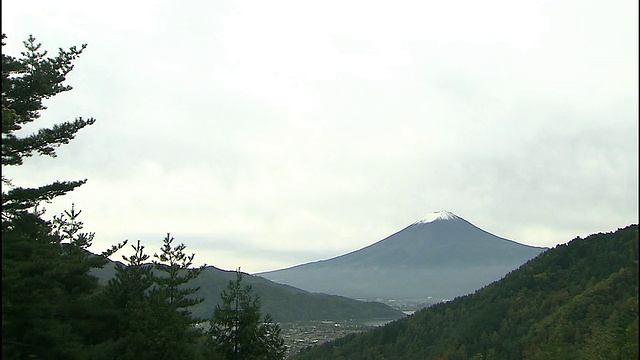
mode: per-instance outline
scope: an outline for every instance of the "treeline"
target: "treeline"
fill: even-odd
[[[592,235],[584,239],[578,238],[547,251],[500,280],[472,294],[422,310],[410,317],[362,334],[349,336],[317,347],[304,349],[296,359],[638,359],[638,225],[632,225],[612,233]]]
[[[262,311],[271,315],[275,321],[281,323],[305,321],[314,321],[331,319],[339,322],[348,320],[397,319],[407,315],[382,303],[376,302],[366,302],[333,295],[310,293],[304,290],[281,284],[275,283],[258,276],[245,276],[243,282],[251,286],[255,294],[261,298]],[[200,288],[192,297],[203,298],[202,302],[190,308],[193,317],[207,321],[211,316],[211,309],[222,303],[220,295],[227,286],[229,281],[236,278],[235,272],[220,269],[208,265],[197,277],[189,281],[188,286]],[[114,277],[116,262],[111,262],[101,269],[90,272],[99,278],[99,282],[105,284]]]
[[[60,181],[34,188],[21,187],[5,177],[3,170],[2,181],[2,359],[15,359],[282,359],[286,353],[279,326],[260,314],[260,299],[254,295],[250,286],[241,286],[242,275],[238,269],[236,277],[221,294],[222,302],[210,310],[210,327],[199,328],[189,309],[203,300],[193,296],[198,289],[187,284],[201,273],[203,268],[191,268],[195,254],[187,254],[185,245],[175,243],[168,233],[160,250],[150,255],[139,241],[132,246],[133,255],[123,256],[124,264],[117,264],[113,278],[104,286],[90,272],[105,266],[108,257],[127,245],[126,241],[115,245],[98,255],[88,252],[94,237],[93,233],[83,231],[83,223],[79,218],[80,212],[73,207],[50,220],[45,220],[42,205],[84,184],[86,180]],[[57,55],[51,58],[31,36],[24,44],[26,49],[19,58],[2,53],[2,167],[21,166],[26,158],[36,155],[56,157],[56,148],[70,142],[80,130],[95,123],[95,119],[78,119],[61,123],[25,136],[20,131],[26,124],[39,120],[44,100],[72,88],[63,82],[86,45],[59,51]],[[4,48],[6,37],[3,33],[1,42]]]

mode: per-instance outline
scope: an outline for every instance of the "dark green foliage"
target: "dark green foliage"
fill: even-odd
[[[32,36],[24,42],[25,50],[20,59],[2,53],[2,167],[22,165],[24,158],[37,154],[56,157],[55,148],[63,144],[68,144],[79,130],[96,122],[93,118],[85,120],[81,118],[57,124],[49,128],[41,128],[37,132],[24,136],[16,134],[25,125],[38,119],[41,111],[46,109],[42,101],[73,88],[63,84],[67,75],[73,68],[73,62],[87,46],[83,44],[80,49],[72,47],[67,51],[60,49],[57,57],[47,57],[47,51],[40,51],[40,46]],[[13,214],[34,207],[43,201],[48,201],[69,191],[83,184],[87,180],[73,181],[59,181],[36,188],[24,188],[12,186],[10,180],[3,177],[3,185],[10,189],[2,192],[3,221]],[[2,47],[6,44],[3,40],[7,37],[2,34]]]
[[[227,289],[221,293],[222,305],[216,306],[211,322],[211,327],[208,333],[209,337],[207,345],[209,354],[212,358],[229,359],[283,359],[285,352],[284,342],[280,335],[281,330],[279,325],[273,323],[271,318],[268,314],[262,319],[260,311],[260,302],[258,296],[253,296],[251,286],[242,287],[242,274],[238,269],[235,283],[230,281]]]
[[[638,225],[633,225],[613,233],[592,235],[585,239],[577,239],[548,251],[511,273],[502,280],[479,290],[474,294],[423,310],[410,317],[360,335],[347,337],[325,345],[304,350],[297,358],[304,359],[381,359],[385,358],[420,359],[607,359],[636,359],[638,355]]]
[[[22,212],[14,215],[11,220],[2,222],[2,322],[3,358],[17,358],[28,356],[58,358],[80,358],[84,347],[90,340],[90,336],[84,330],[89,327],[92,318],[93,292],[98,287],[97,278],[88,275],[90,269],[104,265],[106,257],[112,250],[100,256],[94,255],[87,251],[93,237],[93,233],[81,233],[82,223],[78,219],[79,213],[73,209],[49,222],[42,220],[37,213]]]
[[[125,265],[117,263],[115,277],[109,281],[102,295],[103,339],[95,348],[94,358],[117,359],[157,359],[161,358],[182,359],[190,359],[194,358],[193,347],[200,333],[193,326],[195,322],[187,309],[202,300],[187,297],[198,289],[185,287],[186,283],[197,276],[203,268],[190,269],[194,255],[188,256],[184,253],[185,247],[183,243],[173,248],[173,238],[167,234],[160,254],[153,254],[156,259],[153,264],[149,264],[150,256],[144,253],[144,247],[139,241],[133,246],[134,254],[128,257],[124,256]]]
[[[312,293],[286,285],[277,284],[258,276],[244,276],[243,283],[251,286],[254,293],[259,296],[263,312],[268,313],[278,322],[284,322],[331,319],[337,321],[356,319],[395,319],[406,316],[401,312],[381,303],[371,302],[364,302],[338,296]],[[201,287],[197,295],[205,299],[202,304],[195,305],[192,311],[195,316],[207,321],[211,317],[210,309],[221,304],[219,295],[227,286],[229,281],[234,281],[236,274],[232,271],[225,271],[211,267],[207,267],[200,276],[190,282],[190,286]]]
[[[188,255],[184,254],[185,244],[173,245],[174,239],[168,233],[163,242],[160,254],[154,254],[154,266],[159,275],[155,277],[155,284],[151,291],[150,297],[153,302],[152,306],[157,310],[153,316],[158,317],[162,322],[156,331],[160,345],[155,347],[161,351],[162,356],[174,359],[192,359],[191,347],[200,333],[192,326],[197,322],[191,315],[189,308],[201,302],[202,298],[196,298],[192,296],[199,288],[189,286],[188,282],[198,277],[204,269],[204,265],[198,268],[191,268],[195,254]]]
[[[38,206],[81,185],[86,181],[56,182],[36,188],[23,188],[15,185],[2,176],[2,359],[40,358],[63,359],[84,358],[86,346],[92,342],[92,316],[94,309],[93,293],[98,286],[97,279],[89,275],[89,271],[105,264],[106,258],[122,245],[116,246],[100,255],[94,255],[88,252],[94,234],[81,232],[83,225],[73,207],[51,221],[42,219],[43,211],[38,210]],[[60,50],[56,57],[46,57],[46,52],[40,52],[40,45],[31,37],[24,43],[26,50],[19,59],[2,53],[2,167],[22,165],[24,158],[37,154],[55,157],[55,148],[70,141],[80,129],[95,121],[78,119],[39,130],[31,135],[21,136],[17,133],[26,124],[37,120],[44,109],[43,100],[62,92],[70,90],[71,86],[63,85],[66,76],[73,67],[72,63],[83,50],[73,47],[68,51]]]
[[[354,320],[388,320],[401,318],[407,316],[402,312],[382,303],[376,302],[365,302],[339,296],[312,293],[286,285],[278,284],[258,276],[251,275],[243,277],[243,283],[251,286],[255,294],[260,296],[261,306],[263,313],[269,313],[277,323],[287,322],[325,320],[343,321]],[[211,309],[217,305],[221,305],[220,293],[226,289],[229,281],[235,280],[235,271],[229,271],[218,269],[212,266],[206,266],[198,277],[189,281],[188,286],[200,290],[189,296],[205,299],[201,303],[194,305],[190,310],[193,317],[205,321],[209,320],[211,316]],[[91,273],[99,278],[101,283],[105,284],[114,277],[116,263],[112,262],[101,269],[97,269]]]
[[[95,358],[120,358],[124,359],[133,358],[140,355],[136,350],[143,351],[143,346],[148,346],[144,338],[140,339],[137,334],[149,329],[151,325],[147,319],[152,315],[148,313],[148,290],[154,283],[152,267],[144,263],[150,257],[144,253],[144,248],[138,240],[137,245],[132,245],[135,254],[127,257],[123,256],[127,266],[117,264],[115,276],[103,291],[103,295],[100,299],[101,311],[96,315],[103,327],[99,330],[103,335],[96,348]]]
[[[204,269],[206,265],[193,269],[191,267],[195,254],[187,255],[184,252],[186,246],[182,244],[172,247],[174,239],[168,233],[166,237],[163,241],[163,245],[160,254],[154,254],[154,261],[155,269],[164,275],[156,277],[157,289],[170,305],[177,310],[182,308],[185,316],[189,314],[185,309],[202,302],[202,298],[194,298],[190,296],[198,291],[199,287],[185,287],[183,286],[200,275]]]

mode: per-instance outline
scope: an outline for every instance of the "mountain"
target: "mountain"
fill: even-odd
[[[263,278],[243,273],[243,285],[251,285],[254,293],[260,297],[262,314],[270,314],[275,321],[282,322],[290,322],[314,320],[330,320],[334,321],[355,320],[361,321],[368,320],[388,320],[397,319],[405,316],[405,314],[382,303],[361,301],[339,296],[323,294],[315,294],[287,285],[278,284]],[[215,306],[221,303],[220,294],[226,288],[230,281],[235,281],[236,277],[235,271],[226,271],[208,265],[199,276],[188,283],[188,287],[200,287],[195,297],[204,298],[203,302],[190,309],[195,318],[206,320],[212,317]],[[115,267],[116,263],[111,261],[101,269],[94,269],[91,274],[98,277],[100,283],[104,285],[115,275]]]
[[[332,342],[303,350],[295,359],[546,359],[638,359],[638,224],[609,233],[591,235],[584,239],[578,238],[547,251],[504,278],[469,295],[419,311],[411,316],[361,334],[344,337]]]
[[[449,299],[472,292],[502,277],[543,252],[546,248],[528,246],[496,236],[478,228],[467,221],[447,210],[430,214],[396,233],[365,248],[334,258],[305,264],[285,269],[259,273],[257,275],[278,283],[286,284],[312,292],[339,295],[357,299]]]

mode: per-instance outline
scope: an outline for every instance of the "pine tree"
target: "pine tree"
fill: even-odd
[[[251,286],[242,287],[242,274],[239,268],[236,272],[236,282],[230,281],[227,289],[221,293],[222,305],[217,305],[210,323],[208,350],[210,355],[214,358],[229,359],[283,359],[286,350],[279,325],[274,323],[268,314],[261,320],[259,295],[253,296]]]
[[[123,245],[115,246],[98,256],[88,253],[94,233],[81,233],[83,225],[78,219],[79,213],[73,207],[51,221],[44,220],[39,206],[82,185],[86,180],[60,181],[34,188],[17,187],[3,175],[2,184],[2,359],[41,358],[81,358],[89,339],[85,330],[89,328],[93,293],[98,285],[96,279],[89,275],[89,271],[104,264],[107,257]],[[2,53],[2,168],[23,165],[23,160],[35,154],[56,157],[55,148],[72,140],[79,130],[94,123],[94,119],[84,120],[80,118],[45,128],[26,136],[19,136],[23,125],[36,121],[45,108],[42,101],[72,88],[62,84],[73,67],[73,62],[86,47],[73,47],[67,51],[60,49],[57,56],[49,58],[32,36],[28,38],[21,59]],[[2,47],[6,45],[2,34]]]
[[[50,222],[43,220],[38,213],[20,212],[10,221],[2,221],[2,321],[3,359],[31,357],[38,358],[82,358],[84,349],[91,341],[86,329],[91,327],[94,293],[98,286],[97,279],[89,274],[90,270],[104,265],[107,254],[96,256],[87,251],[94,234],[81,232],[84,224],[78,219],[79,213],[73,207]],[[115,252],[113,247],[108,253]]]
[[[126,264],[117,264],[115,277],[107,284],[101,299],[105,309],[102,314],[106,336],[102,343],[95,347],[96,352],[92,358],[145,359],[192,359],[196,341],[200,334],[193,326],[195,322],[188,309],[203,300],[191,297],[198,289],[188,287],[188,281],[198,276],[204,267],[190,268],[195,255],[186,256],[184,243],[173,247],[173,238],[167,233],[160,254],[154,254],[154,262],[148,261],[151,257],[144,252],[144,246],[138,241],[136,245],[132,245],[134,255],[122,257]]]
[[[164,239],[160,254],[155,253],[153,262],[156,270],[165,275],[156,279],[164,297],[168,303],[181,313],[185,315],[189,315],[187,308],[202,302],[203,299],[195,299],[189,296],[197,292],[198,288],[194,288],[184,287],[189,281],[197,277],[204,270],[205,265],[196,268],[192,268],[193,261],[195,254],[188,255],[183,251],[187,248],[183,243],[173,247],[174,238],[168,233]]]
[[[138,241],[136,245],[130,245],[134,252],[129,256],[122,256],[124,263],[115,263],[115,275],[103,290],[99,299],[100,307],[97,317],[101,326],[96,330],[103,335],[94,345],[91,359],[147,359],[142,354],[148,352],[152,339],[142,335],[154,329],[148,320],[152,317],[149,308],[148,293],[154,282],[153,267],[146,261],[151,257],[144,253],[144,246]]]
[[[203,299],[193,297],[199,288],[188,287],[188,282],[198,276],[204,270],[205,265],[195,268],[191,268],[195,254],[187,255],[184,251],[187,247],[183,244],[173,245],[174,238],[168,233],[163,240],[163,245],[159,254],[154,254],[154,266],[159,275],[155,277],[156,287],[150,295],[156,299],[154,306],[158,309],[158,313],[162,313],[165,319],[164,324],[167,330],[159,333],[160,347],[163,351],[163,356],[175,359],[189,359],[193,357],[190,353],[191,347],[200,333],[193,328],[196,322],[192,317],[189,308],[203,301]]]
[[[22,58],[18,58],[2,53],[2,167],[22,165],[25,158],[30,157],[35,154],[56,157],[55,147],[69,143],[80,129],[95,123],[95,119],[91,118],[85,120],[81,117],[55,125],[49,128],[41,128],[36,132],[23,137],[17,134],[24,126],[40,118],[40,112],[46,109],[42,101],[73,88],[68,85],[63,85],[67,75],[73,68],[73,63],[86,47],[84,43],[79,49],[74,46],[67,51],[60,49],[57,57],[47,57],[47,51],[41,51],[41,45],[31,36],[24,43],[26,51],[22,52]],[[3,187],[7,187],[9,191],[2,191],[2,220],[7,221],[18,213],[35,207],[44,201],[49,201],[72,190],[86,182],[86,180],[66,181],[59,181],[36,188],[26,188],[13,186],[10,180],[2,176]],[[6,46],[4,33],[2,39],[2,46]]]

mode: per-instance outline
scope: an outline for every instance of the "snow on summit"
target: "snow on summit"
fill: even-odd
[[[414,224],[420,224],[429,223],[433,222],[437,220],[449,220],[456,219],[460,218],[456,215],[448,211],[444,210],[440,211],[439,211],[431,213],[427,215],[421,219],[415,222]]]

